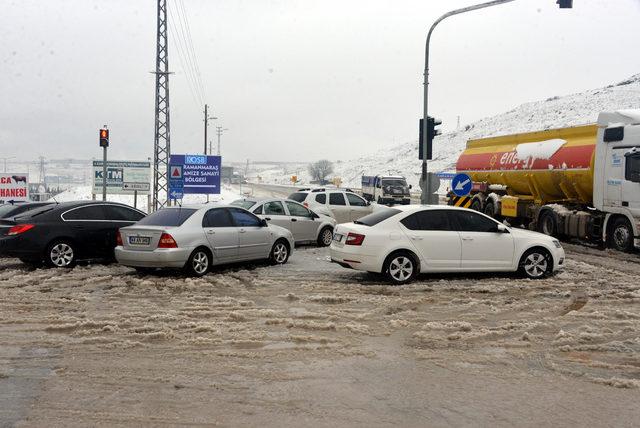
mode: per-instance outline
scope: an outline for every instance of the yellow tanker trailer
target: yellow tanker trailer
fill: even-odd
[[[513,224],[521,224],[550,235],[569,236],[609,243],[620,250],[629,250],[640,243],[640,111],[601,112],[597,124],[470,140],[456,163],[456,171],[468,174],[474,183],[471,193],[465,198],[450,197],[451,204],[465,205],[499,219],[506,219]]]

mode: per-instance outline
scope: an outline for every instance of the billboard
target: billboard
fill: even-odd
[[[171,199],[181,199],[184,194],[220,194],[221,156],[193,155],[184,154],[186,155],[171,155],[169,169],[169,191]]]
[[[0,203],[6,203],[23,202],[29,200],[29,177],[27,173],[0,173]]]
[[[107,194],[126,194],[133,195],[136,190],[141,195],[150,194],[151,168],[151,164],[147,161],[107,161]],[[97,161],[93,160],[93,194],[101,194],[103,183],[103,161]]]

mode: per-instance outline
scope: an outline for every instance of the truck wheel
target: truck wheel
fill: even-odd
[[[622,217],[617,217],[614,221],[610,229],[610,233],[608,235],[608,241],[609,247],[613,248],[619,251],[627,252],[631,252],[634,247],[633,229],[627,219]]]
[[[490,200],[486,202],[483,212],[487,215],[493,218],[495,218],[496,217],[495,212],[495,206],[493,201],[491,200]]]
[[[538,220],[537,229],[538,232],[545,234],[549,236],[555,236],[557,232],[557,221],[555,213],[551,211],[544,211],[540,216]]]

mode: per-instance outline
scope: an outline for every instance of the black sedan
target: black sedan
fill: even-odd
[[[131,225],[144,217],[144,213],[127,205],[109,202],[81,201],[46,205],[25,212],[10,220],[6,219],[0,220],[0,255],[19,258],[22,262],[36,264],[44,261],[47,265],[55,267],[69,267],[74,265],[77,260],[92,259],[113,258],[113,252],[117,242],[117,232],[119,228]]]

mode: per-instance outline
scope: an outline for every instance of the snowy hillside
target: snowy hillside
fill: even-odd
[[[480,120],[464,127],[460,131],[452,132],[436,137],[434,144],[434,159],[429,162],[429,170],[433,172],[454,170],[456,161],[460,153],[464,150],[467,140],[471,139],[584,124],[596,122],[599,111],[640,108],[640,73],[617,84],[580,93],[559,97],[553,97],[546,100],[527,103],[505,113]],[[335,175],[341,177],[345,186],[359,187],[361,175],[387,173],[405,175],[410,184],[417,186],[420,174],[420,163],[418,159],[417,139],[355,160],[339,162],[335,164]]]

